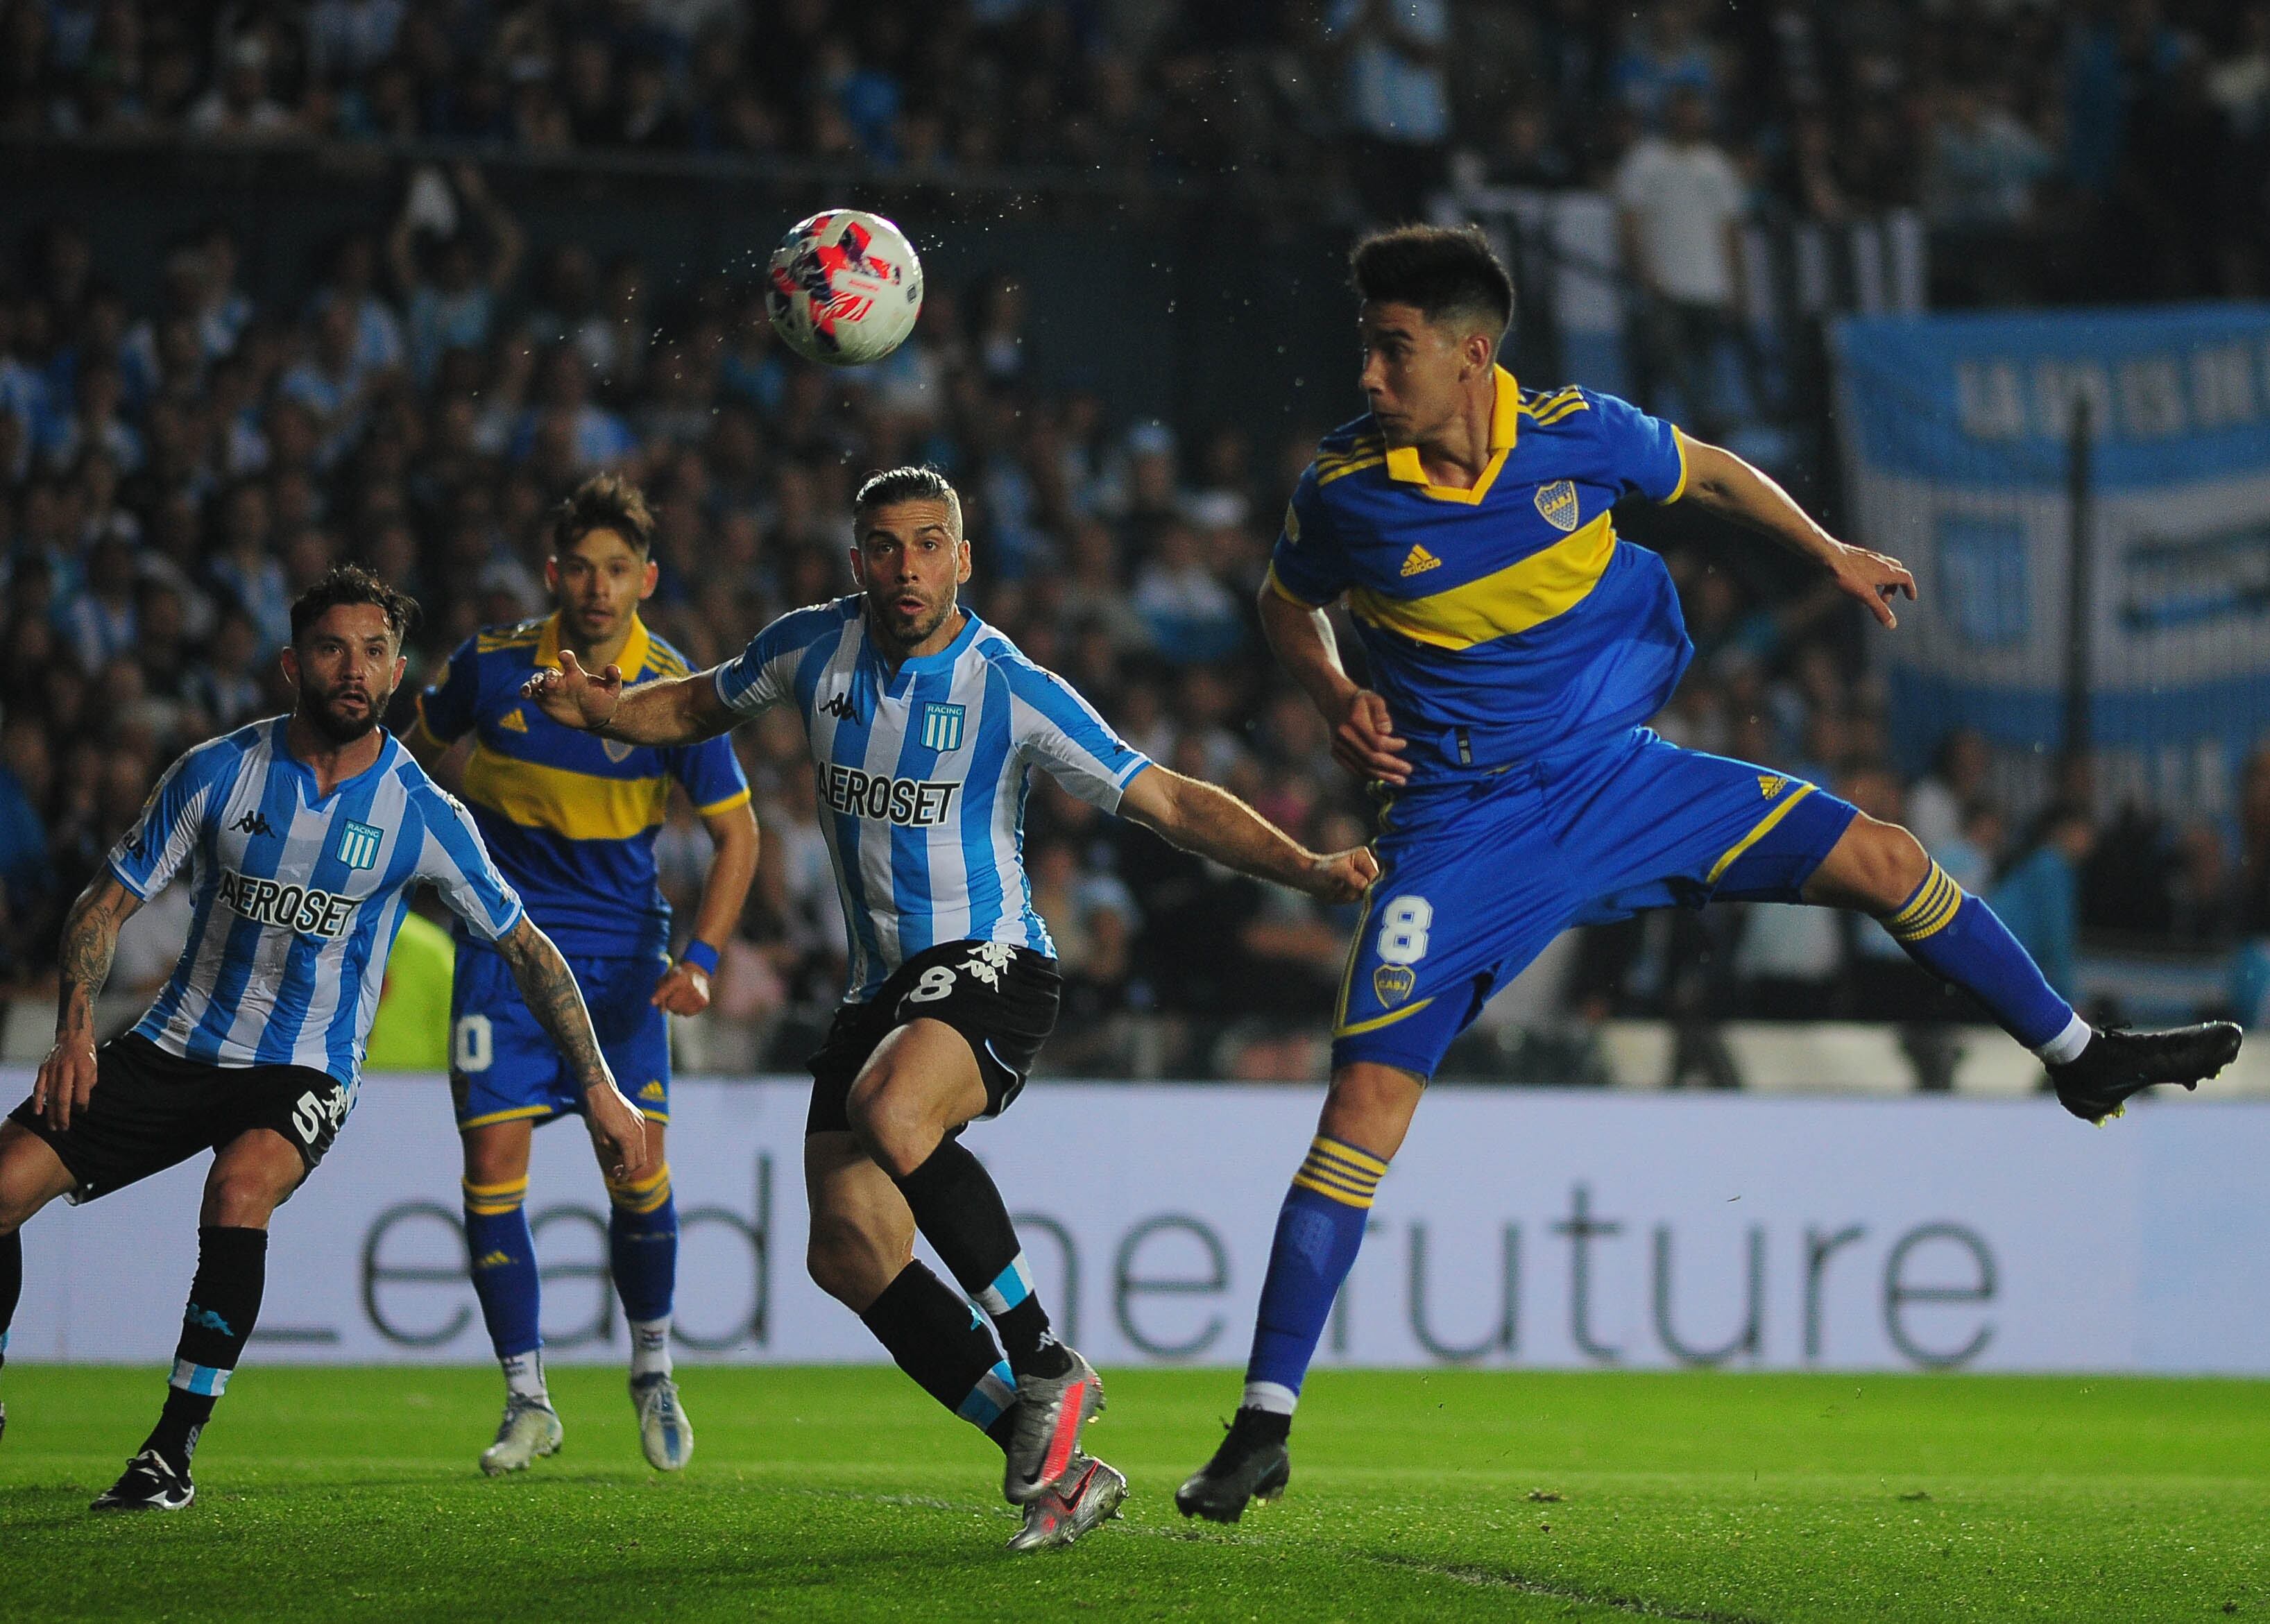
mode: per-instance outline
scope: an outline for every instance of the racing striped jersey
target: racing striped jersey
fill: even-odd
[[[902,960],[937,944],[961,940],[994,941],[1055,954],[1022,865],[1023,818],[1030,768],[1039,765],[1079,797],[1109,812],[1150,760],[1124,742],[1083,699],[973,613],[946,649],[888,667],[872,642],[859,596],[787,614],[766,628],[715,676],[719,698],[734,712],[751,716],[775,703],[793,702],[805,723],[818,779],[820,819],[842,895],[849,938],[851,1003],[869,1000]]]
[[[520,899],[494,866],[465,808],[437,786],[390,735],[370,767],[319,796],[315,774],[287,748],[287,716],[252,723],[189,751],[164,775],[140,817],[108,857],[110,872],[137,898],[151,900],[188,865],[193,911],[183,953],[170,980],[134,1030],[170,1053],[219,1067],[289,1064],[323,1072],[352,1088],[357,1082],[390,949],[415,881],[434,884],[452,910],[482,938],[493,940],[515,928],[524,914]]]

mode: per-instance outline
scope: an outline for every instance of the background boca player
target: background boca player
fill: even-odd
[[[1613,397],[1581,389],[1524,392],[1495,359],[1514,308],[1511,281],[1479,231],[1412,226],[1369,237],[1352,254],[1368,414],[1328,435],[1294,493],[1259,604],[1270,646],[1333,729],[1337,759],[1380,786],[1379,878],[1353,941],[1333,1034],[1332,1080],[1316,1138],[1284,1200],[1261,1300],[1243,1404],[1217,1455],[1177,1491],[1183,1512],[1227,1522],[1286,1485],[1289,1422],[1327,1313],[1360,1249],[1374,1197],[1441,1057],[1492,994],[1569,926],[1718,899],[1821,904],[1871,913],[1924,968],[1968,992],[2011,1034],[2042,1057],[2068,1110],[2100,1121],[2141,1087],[2209,1077],[2237,1054],[2239,1029],[2220,1022],[2164,1034],[2092,1033],[1983,901],[1963,892],[1908,834],[1806,782],[1754,765],[1675,747],[1642,725],[1669,701],[1694,652],[1664,560],[1616,537],[1609,509],[1626,497],[1688,501],[1785,545],[1889,627],[1914,578],[1895,559],[1836,540],[1759,470]],[[1371,687],[1343,671],[1324,606],[1345,599],[1369,659]]]
[[[637,608],[657,588],[650,511],[634,484],[604,473],[590,478],[554,511],[545,580],[558,606],[548,619],[485,631],[456,650],[441,681],[424,693],[410,743],[431,766],[455,743],[463,792],[501,870],[570,960],[612,1067],[649,1121],[654,1159],[631,1183],[611,1182],[610,1263],[631,1333],[630,1386],[646,1458],[658,1470],[682,1468],[694,1440],[672,1376],[670,1335],[679,1225],[664,1146],[671,1079],[667,1014],[694,1015],[708,1005],[710,975],[742,908],[756,862],[758,836],[746,779],[725,739],[655,749],[565,729],[521,697],[523,680],[568,653],[594,668],[617,667],[629,681],[685,677],[685,659],[643,625]],[[498,956],[474,933],[460,931],[453,988],[451,1081],[464,1154],[464,1214],[473,1281],[508,1386],[505,1413],[480,1465],[491,1474],[518,1469],[560,1447],[563,1427],[548,1398],[542,1364],[538,1266],[525,1208],[532,1128],[579,1109],[579,1095]],[[670,910],[658,888],[654,849],[673,782],[682,786],[711,834],[716,852],[686,948],[671,965]]]
[[[199,1258],[163,1411],[148,1441],[96,1509],[179,1509],[192,1502],[191,1454],[252,1331],[261,1301],[270,1217],[319,1163],[350,1109],[391,945],[415,883],[433,884],[468,929],[492,942],[575,1078],[602,1161],[632,1179],[647,1159],[643,1122],[614,1086],[568,968],[493,864],[470,818],[378,724],[404,669],[399,645],[415,605],[359,567],[332,569],[295,603],[282,668],[298,693],[295,709],[196,747],[168,769],[142,814],[71,908],[62,936],[56,1042],[39,1070],[33,1095],[0,1126],[0,1346],[21,1291],[21,1224],[56,1196],[93,1200],[211,1148],[215,1153],[199,1214]],[[189,866],[192,923],[174,974],[134,1030],[97,1049],[91,1023],[122,923]]]
[[[1235,869],[1338,901],[1359,895],[1375,869],[1366,850],[1312,854],[1227,792],[1155,766],[1117,738],[1083,700],[957,602],[971,565],[958,495],[936,471],[903,468],[871,477],[855,499],[851,560],[861,594],[790,613],[760,633],[738,659],[693,678],[626,689],[619,670],[588,673],[569,651],[528,689],[559,720],[636,743],[673,743],[718,734],[775,703],[793,703],[804,721],[819,776],[823,828],[846,902],[853,985],[817,1056],[805,1148],[812,1275],[863,1319],[904,1370],[949,1410],[984,1429],[1005,1450],[1005,1494],[1027,1510],[1014,1549],[1064,1544],[1111,1512],[1125,1480],[1078,1450],[1079,1427],[1101,1405],[1101,1384],[1084,1360],[1054,1339],[998,1188],[958,1137],[970,1121],[998,1115],[1014,1100],[1056,1017],[1059,984],[1052,944],[1021,866],[1022,812],[1029,768],[1044,768],[1073,793]],[[990,1323],[911,1256],[917,1228]]]

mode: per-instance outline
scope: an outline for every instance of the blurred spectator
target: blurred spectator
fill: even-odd
[[[1677,413],[1708,437],[1722,433],[1724,419],[1713,374],[1719,352],[1740,339],[1739,316],[1746,303],[1738,229],[1747,208],[1746,189],[1729,155],[1708,137],[1708,109],[1699,93],[1681,87],[1669,95],[1666,135],[1645,137],[1631,150],[1615,173],[1614,189],[1628,264],[1635,268],[1643,297],[1640,315],[1640,350],[1645,371],[1642,395],[1651,411],[1673,414],[1666,385],[1677,391]]]
[[[2076,969],[2080,919],[2080,870],[2096,843],[2094,824],[2085,807],[2065,804],[2044,814],[2036,844],[1987,893],[1988,903],[2036,960],[2052,988],[2069,1001],[2079,996]]]
[[[433,383],[445,352],[454,349],[484,351],[491,335],[496,300],[511,287],[524,243],[517,220],[492,197],[477,167],[463,163],[454,171],[455,197],[436,170],[421,170],[413,176],[408,199],[388,241],[392,273],[406,303],[409,352],[413,373],[421,387]],[[485,256],[475,246],[459,217],[459,206],[478,215],[489,237]],[[421,228],[438,235],[439,244],[430,250],[431,277],[421,263],[419,234]]]
[[[1324,11],[1324,30],[1341,66],[1345,115],[1363,199],[1376,219],[1389,219],[1408,216],[1416,196],[1423,196],[1440,178],[1443,150],[1450,135],[1446,56],[1450,35],[1448,0],[1331,0]]]

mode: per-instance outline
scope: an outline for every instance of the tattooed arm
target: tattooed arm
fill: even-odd
[[[603,1165],[619,1178],[638,1172],[647,1159],[643,1118],[618,1088],[598,1045],[585,1005],[569,968],[551,940],[524,914],[517,924],[494,943],[511,970],[528,1006],[567,1059],[582,1093],[586,1121]]]
[[[44,1111],[51,1126],[60,1131],[68,1128],[72,1112],[85,1108],[97,1079],[93,1004],[109,974],[121,926],[142,904],[106,869],[79,894],[66,917],[58,950],[59,983],[56,1042],[40,1067],[33,1093],[33,1109]]]

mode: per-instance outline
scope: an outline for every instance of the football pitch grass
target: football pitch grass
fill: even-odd
[[[998,1499],[998,1454],[888,1368],[682,1369],[699,1449],[682,1479],[646,1470],[619,1371],[565,1368],[553,1376],[568,1448],[523,1476],[488,1481],[473,1466],[499,1410],[491,1370],[246,1368],[199,1452],[197,1504],[177,1515],[94,1517],[85,1509],[142,1438],[160,1395],[157,1371],[16,1366],[0,1382],[10,1420],[0,1450],[0,1616],[26,1620],[2134,1620],[2270,1615],[2270,1383],[2144,1379],[1323,1371],[1310,1381],[1288,1496],[1229,1529],[1187,1523],[1172,1510],[1172,1487],[1212,1450],[1236,1385],[1228,1371],[1106,1371],[1112,1406],[1088,1440],[1131,1479],[1126,1514],[1067,1552],[1013,1558],[1000,1548],[1017,1522]]]

